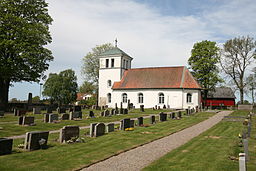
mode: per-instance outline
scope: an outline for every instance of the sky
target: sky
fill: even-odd
[[[220,46],[228,40],[240,36],[250,36],[256,38],[256,4],[254,0],[47,0],[49,12],[54,21],[50,27],[50,31],[52,36],[52,43],[47,46],[52,52],[54,57],[54,61],[50,62],[50,68],[44,73],[48,76],[49,73],[58,73],[63,70],[70,69],[74,70],[77,76],[79,86],[83,81],[83,77],[81,74],[82,58],[96,46],[106,43],[110,43],[114,44],[116,37],[118,41],[118,47],[128,54],[133,57],[132,68],[137,68],[157,66],[188,66],[187,62],[194,43],[204,40],[216,41]],[[35,96],[40,96],[40,87],[39,83],[31,83],[23,82],[21,83],[14,83],[9,92],[9,99],[16,98],[22,100],[26,100],[30,91]]]

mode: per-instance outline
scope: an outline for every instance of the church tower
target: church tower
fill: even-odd
[[[120,81],[122,77],[125,70],[130,69],[131,69],[131,62],[133,58],[128,55],[116,46],[115,47],[102,53],[99,57],[99,94],[98,98],[99,106],[103,106],[108,105],[112,103],[112,87],[114,83],[115,82]]]

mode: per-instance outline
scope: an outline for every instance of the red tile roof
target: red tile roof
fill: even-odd
[[[153,88],[182,88],[201,89],[201,87],[193,77],[187,68],[183,66],[179,66],[181,67],[164,67],[146,68],[142,68],[130,69],[125,71],[121,81],[119,82],[115,82],[112,88],[113,89],[132,89]]]
[[[75,100],[79,101],[83,100],[83,99],[85,95],[85,93],[77,93],[77,99]]]

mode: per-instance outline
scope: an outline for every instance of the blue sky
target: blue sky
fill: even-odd
[[[254,0],[106,0],[46,0],[49,4],[49,12],[54,20],[50,28],[53,42],[47,47],[53,51],[54,61],[50,63],[50,68],[44,73],[47,75],[53,72],[59,72],[66,69],[71,69],[75,70],[80,85],[83,81],[81,71],[82,59],[93,47],[108,42],[113,43],[116,37],[118,40],[118,46],[127,53],[134,58],[132,63],[132,67],[168,66],[187,65],[187,61],[194,43],[204,40],[216,41],[220,46],[227,40],[238,36],[249,35],[256,38],[256,5]],[[10,88],[9,99],[16,98],[23,100],[27,99],[27,93],[32,92],[34,97],[40,94],[40,87],[38,83],[14,83],[14,86]]]

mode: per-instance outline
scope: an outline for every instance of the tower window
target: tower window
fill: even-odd
[[[107,95],[107,99],[108,103],[111,103],[111,93],[108,93]]]
[[[122,101],[123,103],[127,103],[127,95],[128,94],[124,93],[122,95]]]
[[[109,66],[109,59],[106,59],[106,68],[110,67]]]
[[[143,103],[143,95],[144,94],[140,93],[138,95],[138,103]]]
[[[107,86],[110,87],[111,87],[111,80],[108,80],[107,82]]]
[[[164,94],[163,93],[159,93],[159,104],[164,104]]]
[[[192,101],[192,96],[189,92],[187,95],[187,103],[191,103]]]
[[[111,66],[113,69],[114,65],[114,59],[111,59]]]

